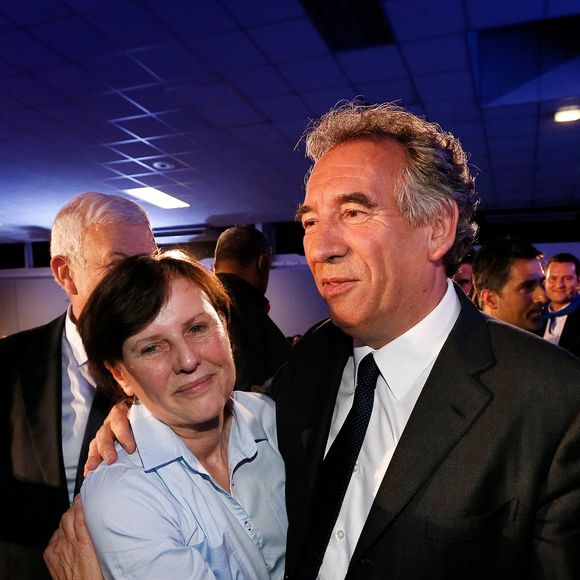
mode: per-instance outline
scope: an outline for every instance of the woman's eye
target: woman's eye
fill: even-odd
[[[141,355],[148,355],[153,354],[158,351],[158,346],[156,345],[149,345],[141,349]]]
[[[196,325],[192,325],[189,329],[189,333],[196,335],[202,333],[208,328],[206,324],[194,324]]]

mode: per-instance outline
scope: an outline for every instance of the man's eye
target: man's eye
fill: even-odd
[[[306,230],[310,228],[315,225],[316,221],[317,220],[311,219],[304,219],[302,222],[303,229]]]
[[[354,208],[352,209],[345,209],[343,213],[343,218],[347,220],[357,222],[363,221],[368,217],[368,212],[363,210],[359,208]]]

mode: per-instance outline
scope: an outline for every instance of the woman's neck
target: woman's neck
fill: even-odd
[[[192,429],[175,429],[176,433],[217,483],[229,493],[230,489],[230,478],[228,456],[228,448],[232,417],[231,413],[226,405],[223,415],[200,427]]]

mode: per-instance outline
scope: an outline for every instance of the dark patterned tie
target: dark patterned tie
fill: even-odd
[[[316,511],[309,539],[306,544],[302,570],[297,578],[316,578],[325,554],[329,540],[339,514],[346,491],[365,436],[372,411],[374,399],[374,393],[379,372],[372,353],[368,353],[359,364],[357,384],[351,410],[326,456],[323,463],[316,505]]]

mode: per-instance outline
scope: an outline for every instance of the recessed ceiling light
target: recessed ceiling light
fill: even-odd
[[[556,111],[554,118],[555,122],[562,123],[575,121],[580,120],[580,108],[576,107],[567,107]]]
[[[170,170],[175,168],[175,166],[173,163],[166,161],[157,161],[152,164],[152,165],[155,169],[162,170]]]
[[[162,208],[167,209],[182,208],[189,207],[189,204],[151,187],[142,187],[138,188],[135,188],[123,190],[127,194]]]

